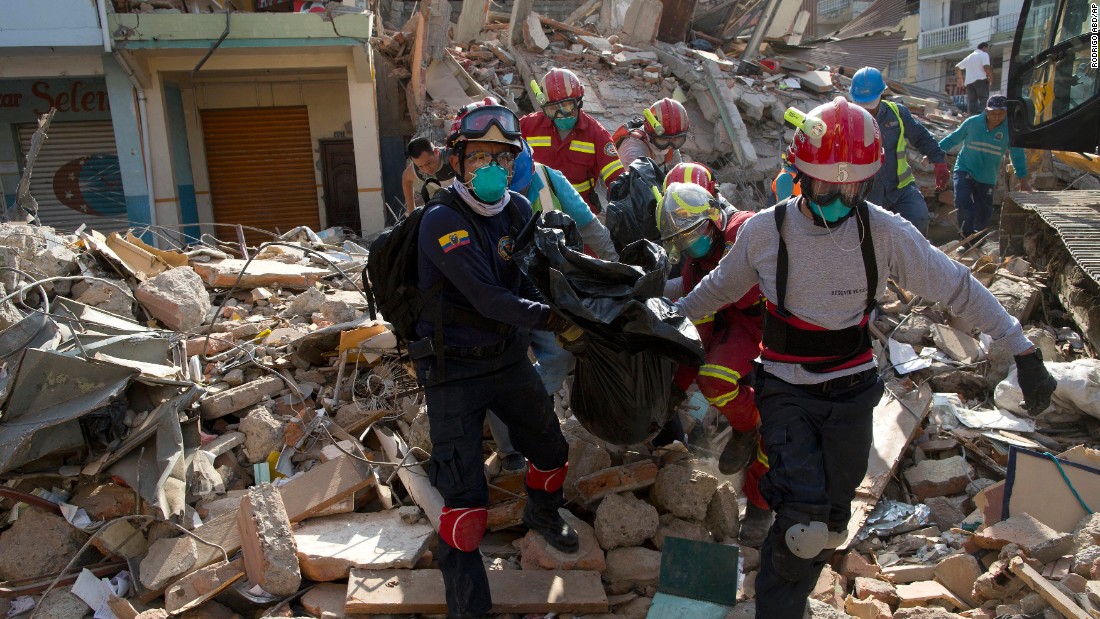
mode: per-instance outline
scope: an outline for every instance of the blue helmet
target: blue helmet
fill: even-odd
[[[509,183],[509,189],[518,193],[525,195],[533,180],[534,164],[532,150],[526,140],[522,140],[522,149],[515,159],[512,177]]]
[[[850,93],[852,101],[857,104],[864,104],[869,103],[880,97],[886,87],[884,79],[881,73],[878,69],[871,67],[864,67],[856,72],[852,79],[850,87]]]

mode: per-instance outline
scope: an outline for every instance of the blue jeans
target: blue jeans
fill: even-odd
[[[966,237],[986,228],[989,224],[992,217],[992,202],[994,185],[977,182],[968,171],[955,170],[954,175],[954,200],[957,213],[957,220],[963,236]]]
[[[927,235],[930,216],[927,203],[914,182],[902,188],[884,192],[877,181],[867,200],[903,217],[911,223],[920,231],[922,235]]]

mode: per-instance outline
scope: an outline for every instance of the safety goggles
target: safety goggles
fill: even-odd
[[[687,137],[686,133],[681,133],[679,134],[671,135],[653,136],[652,142],[655,147],[662,150],[670,148],[675,149],[679,149],[683,147],[686,142]]]
[[[464,158],[466,169],[470,171],[479,169],[488,165],[495,163],[508,170],[512,170],[514,166],[516,155],[509,151],[504,151],[496,153],[491,153],[483,151],[468,152]]]
[[[832,183],[807,177],[803,175],[800,182],[804,195],[817,204],[822,205],[828,204],[839,197],[842,203],[847,206],[853,208],[858,206],[865,200],[873,185],[873,178],[853,183]]]
[[[699,239],[707,234],[708,230],[706,224],[708,220],[703,219],[690,227],[675,234],[667,238],[661,240],[662,246],[673,262],[678,261],[678,257],[680,253],[693,244]]]
[[[542,109],[546,115],[552,119],[559,118],[567,118],[575,116],[580,106],[578,99],[570,98],[557,101],[543,105]]]
[[[508,139],[519,139],[521,135],[519,121],[515,114],[506,108],[495,106],[486,106],[473,109],[460,118],[458,133],[468,139],[474,139],[485,136],[489,131],[494,124]]]

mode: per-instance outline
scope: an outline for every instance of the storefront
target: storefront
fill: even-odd
[[[104,233],[127,228],[127,209],[105,81],[103,77],[0,80],[0,129],[4,129],[0,139],[11,141],[1,152],[11,153],[12,160],[0,161],[4,173],[11,175],[22,174],[38,118],[53,108],[57,110],[32,169],[30,190],[38,205],[38,213],[42,223],[69,232],[84,224]],[[15,188],[4,185],[8,201],[14,200]]]

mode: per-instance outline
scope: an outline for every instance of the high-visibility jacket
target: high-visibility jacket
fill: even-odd
[[[883,100],[875,114],[881,133],[884,155],[882,166],[876,174],[876,186],[881,186],[887,196],[892,192],[910,185],[916,181],[907,161],[906,150],[910,144],[934,164],[945,162],[945,154],[929,131],[915,119],[906,107],[897,103]]]
[[[608,185],[624,171],[609,132],[596,120],[582,110],[579,114],[577,124],[563,139],[550,118],[540,111],[525,115],[520,121],[523,136],[531,147],[534,160],[562,172],[593,211],[599,213],[600,205],[595,193],[595,187],[599,179]]]

